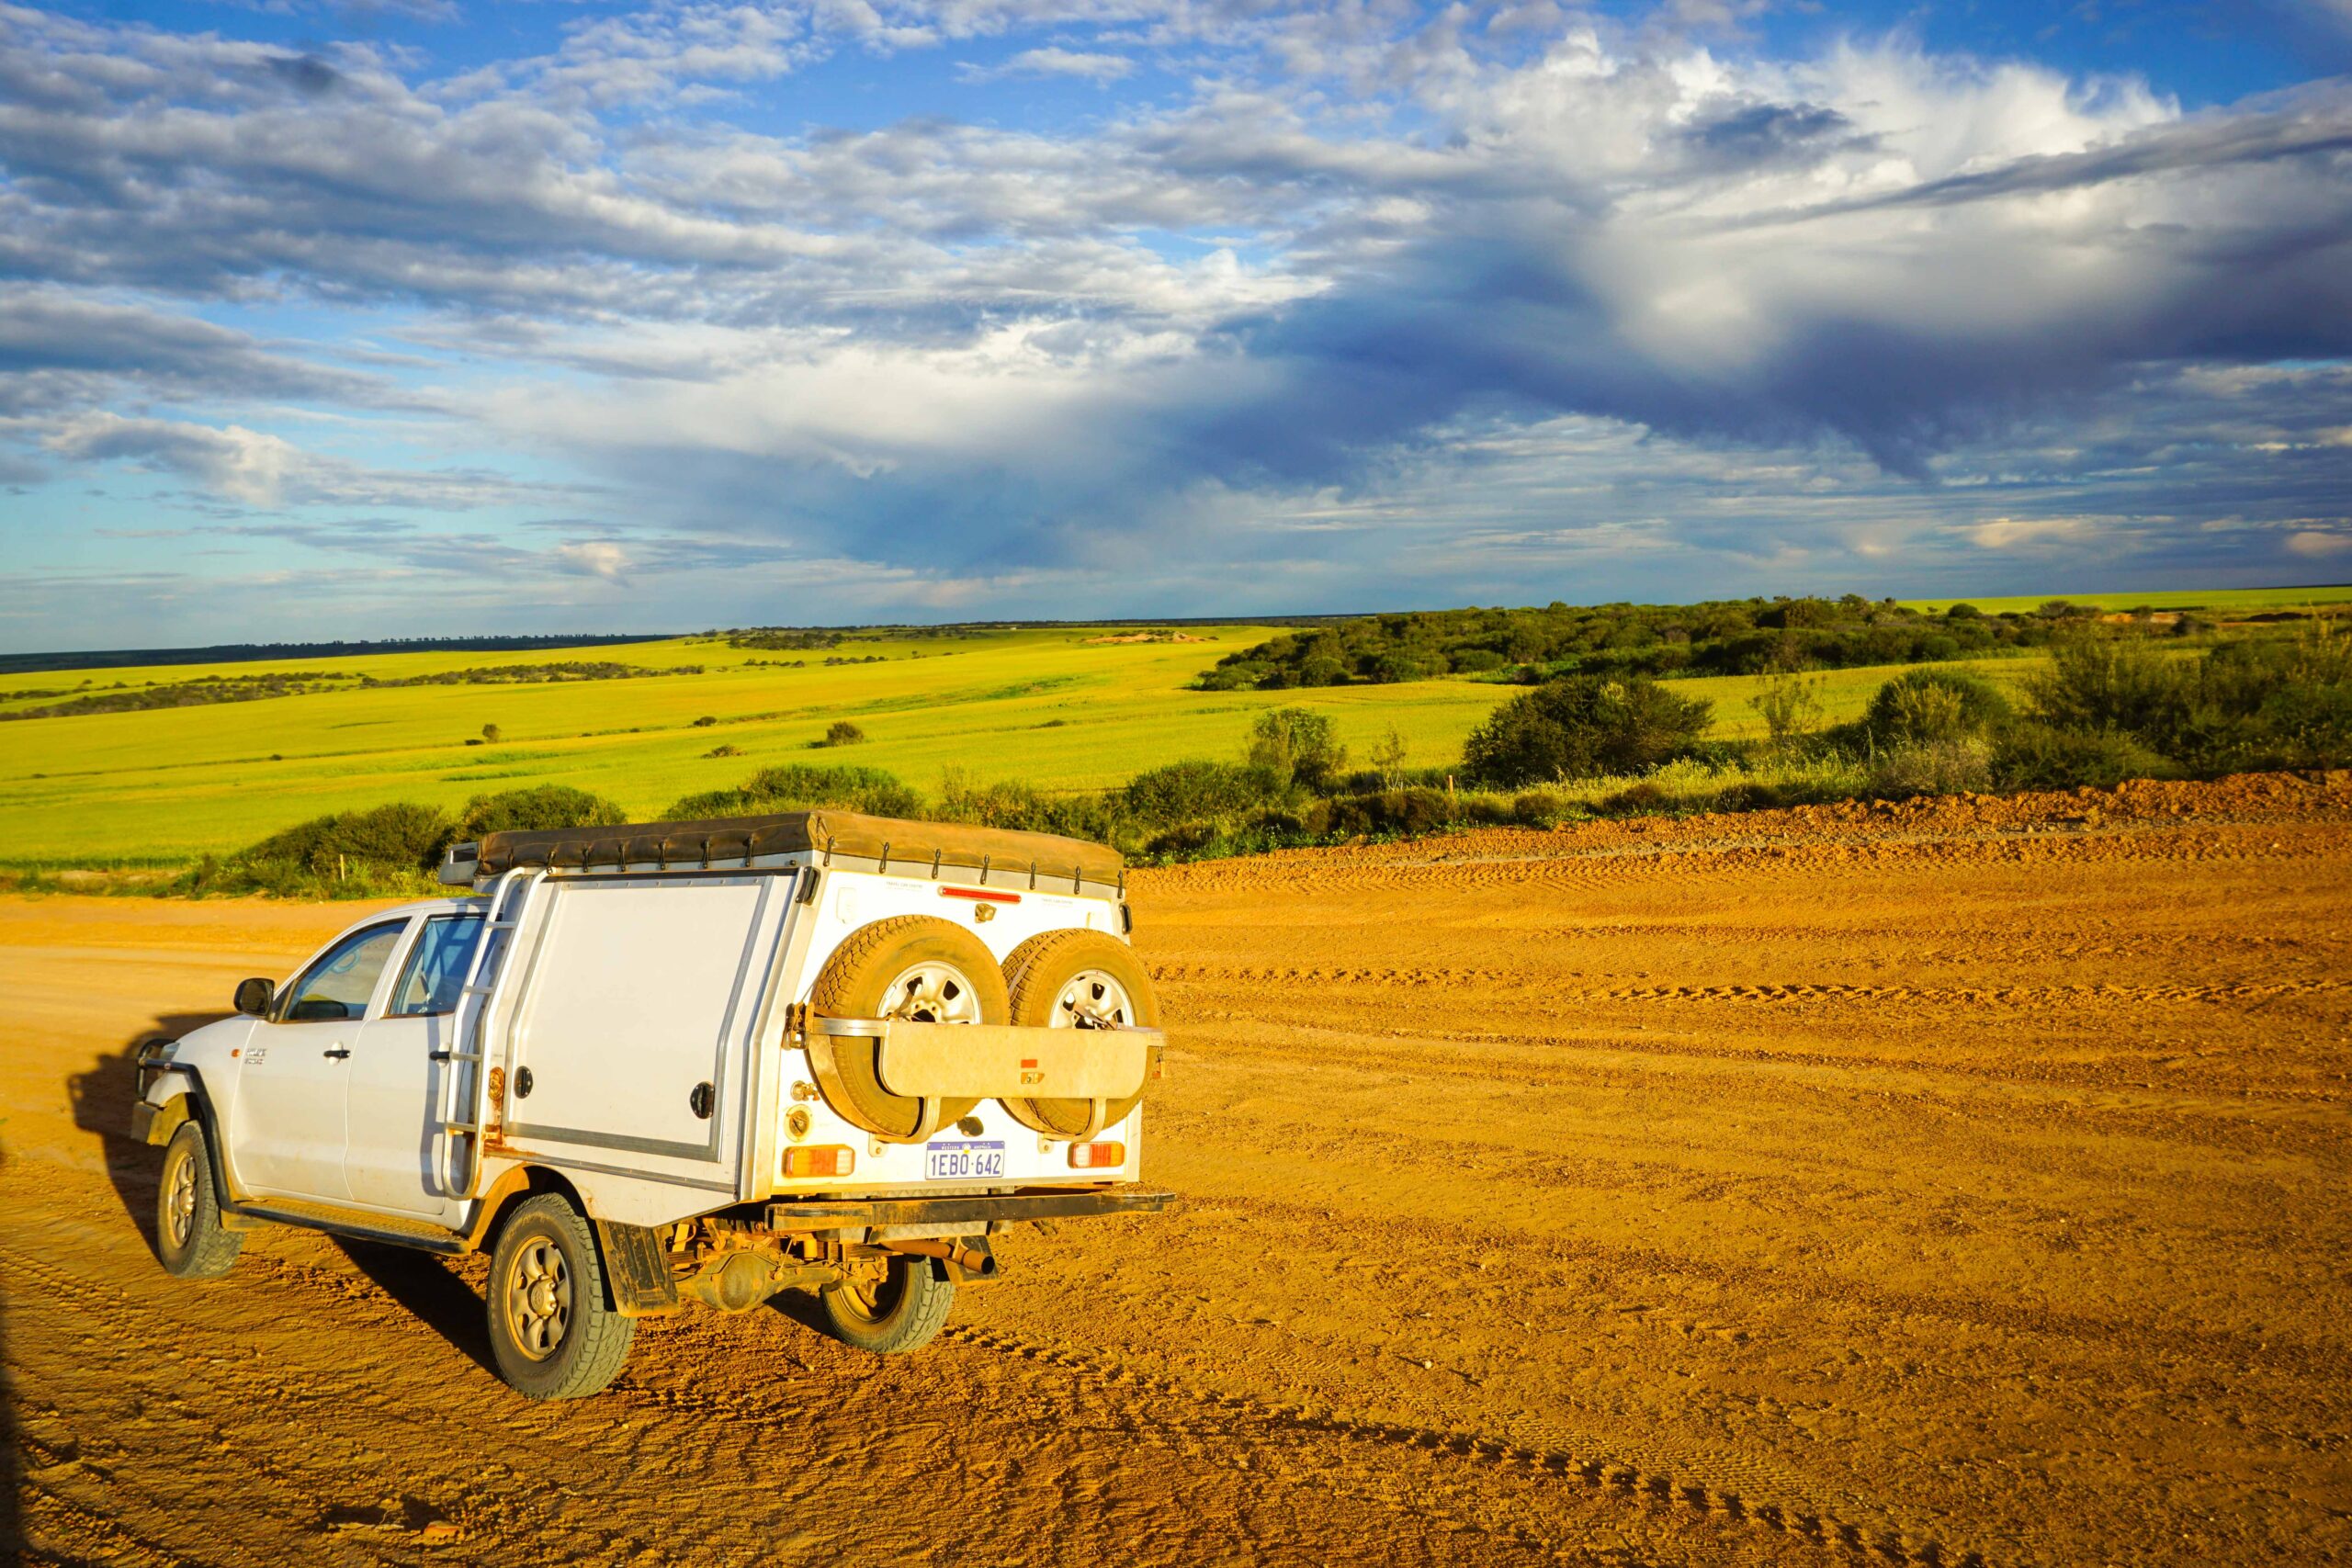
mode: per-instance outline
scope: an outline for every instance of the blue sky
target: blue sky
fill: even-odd
[[[797,0],[790,5],[263,1],[0,10],[0,649],[994,616],[1090,618],[1782,592],[2021,593],[2346,581],[2352,556],[2352,0],[2051,5],[1288,5],[1280,0]]]

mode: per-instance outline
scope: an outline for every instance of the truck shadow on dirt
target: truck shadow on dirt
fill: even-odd
[[[99,1138],[107,1179],[132,1224],[152,1248],[154,1243],[156,1188],[163,1151],[131,1140],[129,1128],[130,1111],[137,1096],[136,1054],[145,1043],[157,1039],[175,1040],[191,1031],[232,1015],[224,1010],[157,1015],[148,1026],[130,1035],[119,1050],[98,1058],[87,1071],[71,1076],[68,1084],[74,1126]]]
[[[334,1238],[334,1243],[356,1269],[398,1304],[492,1376],[498,1375],[487,1332],[484,1301],[437,1257],[404,1247]]]

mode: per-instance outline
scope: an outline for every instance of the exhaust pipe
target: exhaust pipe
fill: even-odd
[[[881,1244],[895,1252],[934,1258],[947,1263],[969,1282],[991,1280],[1000,1276],[999,1264],[984,1239],[975,1247],[944,1240],[910,1239],[890,1241]]]

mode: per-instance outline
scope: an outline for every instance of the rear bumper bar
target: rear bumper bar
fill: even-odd
[[[1002,1223],[1162,1212],[1174,1201],[1174,1193],[1135,1186],[1054,1192],[858,1201],[823,1201],[769,1204],[766,1222],[772,1230],[791,1233],[884,1226],[958,1224],[980,1222]]]

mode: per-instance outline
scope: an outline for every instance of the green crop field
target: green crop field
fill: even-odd
[[[145,684],[254,674],[403,676],[580,658],[662,670],[701,664],[705,672],[543,684],[449,685],[343,690],[198,706],[36,718],[0,724],[0,863],[18,867],[174,863],[241,846],[311,816],[404,799],[455,807],[471,795],[555,782],[594,791],[636,814],[655,815],[685,793],[733,785],[761,767],[786,761],[842,761],[880,768],[929,793],[951,767],[981,783],[1015,779],[1050,789],[1100,789],[1180,757],[1237,758],[1254,715],[1290,703],[1327,712],[1360,756],[1393,724],[1408,742],[1411,766],[1443,766],[1510,687],[1459,680],[1273,693],[1193,692],[1187,684],[1222,655],[1264,638],[1269,629],[1241,625],[1188,630],[1200,642],[1103,643],[1100,630],[1021,629],[954,638],[860,641],[807,653],[737,649],[707,637],[529,653],[436,653],[27,674],[0,681],[0,713],[57,700],[16,694]],[[1718,734],[1761,733],[1747,705],[1755,679],[1726,677],[1677,682],[1677,689],[1714,700]],[[1830,717],[1857,715],[1890,670],[1848,670],[1818,677]],[[851,749],[812,750],[830,722],[852,718],[869,738]],[[2006,682],[2021,678],[2035,660],[1985,660],[1980,668]],[[468,745],[489,723],[500,727],[496,743]],[[754,666],[752,660],[806,660],[805,668]],[[879,654],[883,662],[824,665]],[[741,755],[707,757],[724,744]]]
[[[2160,612],[2196,611],[2216,618],[2352,603],[2352,585],[2170,592],[2057,593],[1991,598],[1965,596],[1899,601],[1907,608],[1939,611],[1964,602],[1988,614],[2030,611],[2054,598],[2114,613],[2145,608]]]

